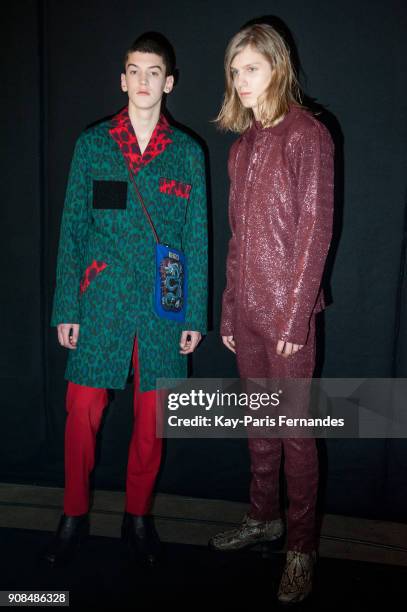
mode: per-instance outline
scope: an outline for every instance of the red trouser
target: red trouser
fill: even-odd
[[[96,437],[104,410],[108,403],[108,394],[106,389],[83,386],[69,381],[66,398],[67,417],[65,431],[65,483],[64,510],[65,514],[73,516],[89,512],[89,476],[94,467]],[[156,437],[156,400],[158,391],[139,392],[139,369],[137,339],[135,336],[132,359],[134,374],[134,393],[133,397],[134,425],[129,450],[126,484],[126,511],[133,514],[142,515],[148,513],[154,485],[161,461],[162,439]]]
[[[284,449],[284,466],[289,504],[287,519],[288,550],[296,550],[306,552],[316,549],[316,519],[315,514],[319,475],[317,450],[314,438],[252,438],[249,431],[249,448],[251,460],[250,510],[249,514],[252,518],[263,521],[273,520],[280,517],[279,496],[279,479],[282,445]],[[248,322],[240,321],[235,330],[236,354],[239,373],[242,378],[311,378],[315,367],[315,314],[310,320],[310,330],[307,342],[298,352],[288,357],[283,357],[276,352],[277,341],[267,340],[253,329]],[[294,411],[297,415],[305,414],[308,406],[307,383],[298,397],[299,404]]]

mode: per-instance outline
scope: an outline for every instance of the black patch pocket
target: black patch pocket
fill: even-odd
[[[128,183],[124,181],[102,180],[93,180],[93,208],[98,209],[126,209],[127,203],[127,191]]]

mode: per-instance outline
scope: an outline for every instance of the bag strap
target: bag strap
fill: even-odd
[[[123,154],[126,163],[130,178],[132,181],[135,191],[142,206],[144,212],[150,225],[154,235],[157,244],[159,244],[159,240],[158,235],[155,228],[150,215],[147,210],[140,192],[137,185],[132,171],[126,159]]]

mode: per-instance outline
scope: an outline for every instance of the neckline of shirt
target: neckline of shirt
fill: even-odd
[[[260,121],[254,120],[252,125],[256,133],[263,132],[268,132],[277,134],[284,132],[291,123],[295,117],[299,109],[295,106],[291,104],[288,113],[284,117],[277,125],[263,128]]]

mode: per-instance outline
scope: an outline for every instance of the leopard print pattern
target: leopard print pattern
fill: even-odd
[[[159,186],[160,192],[169,194],[173,194],[179,197],[182,197],[188,200],[191,188],[191,185],[185,184],[178,181],[172,180],[162,177],[159,180]]]
[[[86,269],[80,283],[80,292],[83,293],[88,287],[91,281],[95,278],[97,274],[101,272],[107,265],[105,262],[99,262],[94,260]]]
[[[140,167],[137,176],[137,183],[161,241],[185,252],[188,266],[188,304],[185,324],[157,317],[153,307],[153,291],[155,276],[154,237],[132,186],[120,148],[109,132],[112,126],[111,121],[105,121],[84,131],[77,141],[71,166],[61,224],[57,263],[56,283],[51,320],[53,326],[63,323],[80,323],[80,331],[76,350],[69,350],[65,378],[78,384],[94,387],[123,389],[128,381],[134,337],[137,333],[140,359],[140,391],[156,389],[156,378],[184,378],[187,374],[187,356],[178,354],[181,330],[196,330],[206,334],[207,314],[207,232],[206,187],[203,150],[191,137],[172,126],[172,142],[162,152]],[[94,180],[124,181],[128,184],[125,208],[97,209],[92,206]],[[160,176],[191,186],[189,200],[160,190]],[[85,270],[95,261],[107,264],[101,273],[89,277],[85,292],[80,289]]]
[[[133,172],[137,174],[139,170],[157,156],[162,153],[165,149],[172,141],[170,135],[172,131],[168,122],[163,114],[160,114],[159,120],[155,128],[145,151],[141,154],[136,135],[129,117],[127,106],[115,116],[111,120],[112,126],[110,130],[110,134],[118,144],[123,154],[126,158]]]

